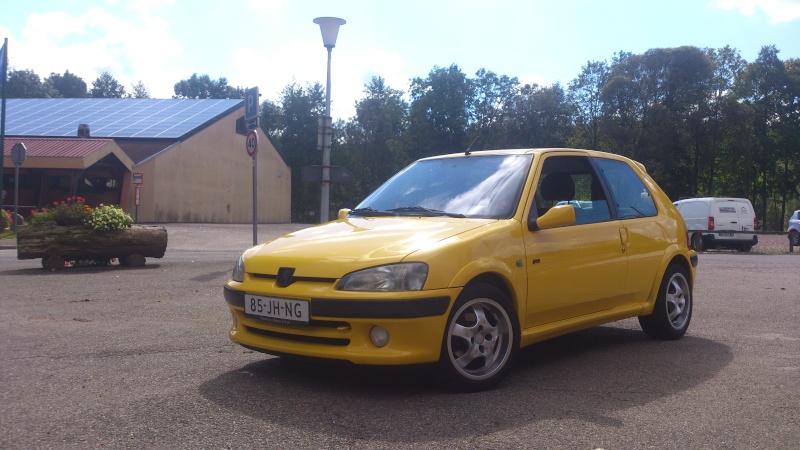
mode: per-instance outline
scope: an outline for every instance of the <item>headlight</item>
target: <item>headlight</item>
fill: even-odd
[[[428,272],[428,266],[424,263],[400,263],[390,265],[380,266],[353,272],[344,276],[338,285],[338,289],[352,291],[404,291],[421,290],[425,283]]]
[[[231,279],[237,282],[243,282],[245,274],[244,261],[241,256],[233,268]]]

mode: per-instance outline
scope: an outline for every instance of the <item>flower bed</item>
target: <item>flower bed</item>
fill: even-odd
[[[144,265],[147,257],[161,258],[165,254],[167,243],[167,232],[164,227],[156,226],[133,225],[131,217],[117,206],[100,206],[94,209],[86,205],[84,199],[76,196],[34,212],[29,225],[17,227],[17,247],[18,259],[42,258],[43,267],[54,270],[64,268],[65,262],[73,261],[80,265],[90,262],[94,265],[101,265],[115,258],[123,265],[136,266]]]

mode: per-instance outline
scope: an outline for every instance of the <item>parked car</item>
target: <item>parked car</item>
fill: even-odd
[[[692,248],[697,251],[702,251],[706,249],[727,248],[747,252],[758,243],[757,226],[757,219],[752,204],[748,199],[740,198],[721,198],[706,197],[678,200],[674,204],[683,217],[690,232]]]
[[[646,334],[655,339],[679,339],[686,331],[691,320],[697,254],[689,248],[687,229],[678,211],[640,164],[620,156],[593,151],[562,149],[536,149],[470,152],[420,159],[399,172],[351,210],[341,210],[336,220],[286,235],[246,250],[224,286],[224,297],[233,316],[228,338],[245,347],[270,354],[372,365],[434,364],[439,379],[449,387],[465,392],[493,387],[506,375],[519,348],[559,335],[635,316]]]
[[[789,225],[787,230],[788,236],[791,242],[792,246],[800,246],[800,210],[796,210],[790,218]]]

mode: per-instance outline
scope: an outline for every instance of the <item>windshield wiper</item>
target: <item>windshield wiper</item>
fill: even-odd
[[[395,216],[399,215],[395,212],[377,210],[373,208],[369,207],[363,208],[357,208],[352,210],[347,214],[365,217],[376,216]]]
[[[458,213],[451,213],[439,210],[426,208],[421,206],[411,206],[407,207],[403,207],[395,208],[388,210],[397,213],[410,213],[405,215],[436,216],[445,216],[457,218],[466,218],[466,216],[462,214]]]

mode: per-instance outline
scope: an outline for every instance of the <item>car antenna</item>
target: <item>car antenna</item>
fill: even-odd
[[[468,147],[465,152],[465,156],[469,156],[471,153],[471,149],[474,144],[479,137],[480,137],[480,133],[478,133]]]

